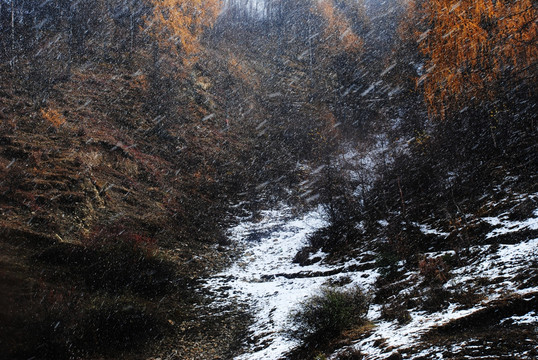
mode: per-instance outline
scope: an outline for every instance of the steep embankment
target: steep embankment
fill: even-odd
[[[226,132],[224,122],[204,118],[218,111],[207,88],[209,79],[202,79],[195,71],[181,82],[184,88],[172,112],[160,115],[152,108],[156,90],[143,71],[117,65],[102,64],[73,68],[70,76],[52,84],[46,104],[38,106],[21,79],[2,67],[0,94],[0,293],[0,352],[11,358],[88,358],[103,357],[142,358],[146,354],[181,353],[184,359],[204,351],[209,357],[224,356],[234,347],[234,330],[221,334],[214,329],[236,321],[208,316],[209,321],[199,321],[193,307],[204,300],[192,293],[193,279],[223,265],[228,259],[213,246],[223,239],[219,224],[226,216],[228,197],[238,190],[234,159],[240,146],[231,132]]]

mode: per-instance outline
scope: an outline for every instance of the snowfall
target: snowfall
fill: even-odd
[[[217,308],[227,304],[246,304],[254,316],[243,352],[235,360],[274,359],[285,358],[287,352],[299,344],[287,336],[288,330],[295,326],[289,320],[289,314],[303,301],[317,292],[321,287],[330,283],[338,283],[338,279],[346,278],[347,287],[359,286],[366,292],[372,292],[379,274],[374,266],[356,266],[365,264],[353,259],[336,265],[324,262],[325,254],[320,252],[310,257],[321,259],[313,265],[303,266],[292,262],[294,257],[300,249],[308,243],[308,235],[327,224],[321,207],[300,216],[294,216],[289,207],[282,206],[277,209],[262,212],[262,218],[255,221],[245,219],[229,231],[230,238],[242,250],[239,259],[226,270],[207,279],[204,286],[216,295],[213,305]],[[354,342],[352,346],[360,350],[367,359],[385,359],[389,354],[387,350],[404,352],[429,330],[482,309],[490,302],[508,294],[526,294],[538,291],[538,287],[518,288],[514,281],[515,277],[530,266],[536,266],[538,258],[538,238],[532,237],[522,242],[497,246],[487,245],[470,248],[475,252],[482,255],[468,265],[452,271],[450,280],[443,286],[450,288],[465,287],[472,278],[483,277],[491,279],[503,276],[501,281],[494,281],[484,289],[483,301],[469,309],[452,304],[440,312],[427,313],[419,310],[410,310],[411,321],[403,325],[395,321],[381,320],[381,305],[371,305],[367,317],[374,325],[370,332]],[[491,237],[517,231],[538,229],[538,208],[531,218],[519,222],[507,220],[507,214],[481,219],[495,227],[487,236]],[[538,310],[527,314],[506,319],[519,324],[538,324]],[[414,354],[411,358],[422,356],[443,359],[443,354],[433,347]],[[426,233],[436,233],[435,229],[422,225],[421,229]],[[420,277],[419,273],[409,272],[408,277]],[[441,256],[441,252],[427,254],[432,257]],[[517,356],[523,359],[531,357],[522,353]],[[528,194],[533,198],[538,198],[538,194]],[[439,230],[438,236],[447,236]],[[384,345],[379,347],[381,341]]]

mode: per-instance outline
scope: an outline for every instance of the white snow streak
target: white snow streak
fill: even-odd
[[[316,264],[308,266],[302,266],[292,263],[293,258],[307,242],[307,236],[326,224],[322,209],[318,209],[298,218],[293,218],[289,208],[262,212],[263,218],[260,222],[244,222],[231,230],[231,238],[244,247],[244,254],[232,267],[208,280],[206,286],[211,289],[226,288],[218,301],[224,302],[233,300],[250,304],[254,315],[254,322],[250,329],[250,337],[256,341],[251,352],[238,356],[236,360],[279,359],[298,343],[286,337],[285,330],[293,326],[288,320],[289,313],[303,300],[311,295],[330,279],[338,278],[343,274],[327,276],[300,277],[306,273],[330,271],[338,267],[334,266]],[[353,282],[347,286],[357,285],[370,288],[378,274],[371,270],[360,273],[345,273]],[[315,257],[325,257],[324,253],[318,252]],[[345,265],[350,266],[354,264],[353,260]]]

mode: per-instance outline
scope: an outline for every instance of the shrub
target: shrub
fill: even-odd
[[[359,288],[355,287],[347,290],[342,290],[328,287],[321,289],[320,293],[302,302],[298,309],[292,312],[291,317],[295,325],[295,329],[290,332],[291,336],[302,341],[306,344],[313,344],[326,343],[340,335],[342,331],[361,325],[365,322],[365,316],[368,310],[369,304],[368,298]]]
[[[77,304],[70,304],[71,298],[42,299],[42,303],[32,307],[32,315],[20,314],[21,330],[17,340],[11,348],[7,349],[7,358],[14,359],[27,359],[31,358],[64,360],[80,358],[102,358],[98,355],[107,355],[117,359],[122,351],[143,349],[150,340],[163,336],[169,327],[162,315],[130,300],[102,300],[91,306],[82,306],[79,300]]]
[[[88,287],[95,290],[102,289],[114,293],[120,293],[128,289],[137,294],[150,297],[157,296],[167,293],[175,277],[173,265],[153,255],[148,255],[143,249],[124,243],[120,243],[96,249],[86,249],[81,253],[82,257],[77,259],[74,253],[73,260],[83,263],[82,274]]]
[[[412,319],[411,315],[408,309],[404,305],[400,304],[395,304],[387,306],[383,306],[381,310],[381,317],[386,320],[396,320],[399,324],[403,325],[409,323]]]
[[[79,336],[73,340],[76,346],[90,353],[106,354],[124,350],[140,348],[150,339],[160,337],[169,326],[163,318],[147,307],[129,300],[118,300],[106,301],[84,311],[81,318],[72,332]]]
[[[361,234],[360,230],[356,229],[353,221],[349,220],[349,221],[334,222],[327,226],[318,230],[310,236],[309,241],[311,249],[319,249],[332,254],[343,254],[361,238]]]
[[[446,308],[449,304],[450,300],[452,296],[451,292],[440,285],[439,284],[435,284],[424,291],[421,298],[421,308],[426,311],[431,312],[436,312]]]
[[[375,262],[379,273],[382,278],[391,279],[395,278],[398,273],[398,257],[394,253],[390,252],[382,252],[376,257]]]
[[[341,352],[337,354],[336,360],[360,360],[364,359],[364,356],[359,349],[353,348],[348,348]]]
[[[429,284],[433,284],[437,283],[442,284],[449,280],[449,267],[445,262],[442,257],[433,258],[425,257],[419,261],[419,268],[420,274],[424,276],[424,281]]]
[[[88,238],[83,240],[83,246],[70,244],[56,244],[46,249],[40,254],[36,256],[36,260],[66,268],[68,272],[80,276],[90,290],[104,290],[110,293],[118,294],[128,292],[147,297],[159,296],[170,292],[172,286],[177,277],[174,264],[157,255],[155,240],[127,231],[118,231],[118,227],[104,227],[98,231],[94,231]]]
[[[56,128],[58,128],[66,122],[66,121],[63,115],[59,113],[56,109],[51,108],[47,110],[41,109],[41,114],[43,118],[49,122]]]
[[[155,239],[135,233],[127,228],[132,226],[128,220],[123,220],[126,224],[118,222],[110,225],[95,227],[90,233],[88,237],[83,239],[83,242],[86,247],[95,249],[113,247],[118,247],[127,248],[133,251],[139,252],[146,257],[150,257],[154,256],[157,248],[157,244]]]

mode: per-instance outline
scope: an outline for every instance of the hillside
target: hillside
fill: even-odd
[[[535,209],[530,218],[523,217],[516,221],[506,219],[506,212],[497,216],[485,216],[481,219],[491,224],[493,228],[479,235],[485,244],[473,246],[456,263],[454,250],[424,253],[426,262],[417,269],[402,262],[396,264],[399,275],[389,282],[379,262],[379,256],[374,243],[364,243],[354,256],[348,256],[338,261],[330,261],[327,253],[319,252],[311,255],[307,264],[297,264],[293,259],[295,254],[308,243],[308,238],[326,223],[323,209],[318,209],[298,218],[293,216],[288,208],[265,211],[261,222],[245,222],[231,230],[231,235],[244,249],[244,255],[229,269],[210,278],[204,287],[217,295],[214,306],[236,300],[255,308],[255,319],[243,344],[243,352],[237,359],[312,358],[324,354],[331,359],[388,359],[407,358],[420,359],[441,358],[462,359],[466,358],[529,359],[536,357],[536,304],[537,300],[536,233],[538,229],[538,215]],[[313,349],[297,348],[300,344],[289,336],[296,326],[289,318],[289,314],[324,286],[337,286],[348,290],[358,286],[368,292],[372,302],[367,315],[369,323],[347,330],[327,344]],[[448,233],[422,225],[422,233],[445,239]],[[521,205],[522,198],[536,201],[536,194],[512,197],[513,204]]]
[[[0,353],[7,359],[380,359],[534,359],[537,355],[538,223],[537,11],[531,0],[512,2],[468,1],[244,0],[0,1]]]
[[[53,86],[46,109],[37,109],[27,94],[5,68],[2,77],[2,136],[0,141],[2,232],[1,288],[4,296],[2,302],[2,352],[20,358],[36,355],[58,358],[104,353],[114,357],[135,346],[145,348],[145,343],[156,337],[177,339],[191,315],[192,305],[200,302],[192,292],[192,280],[225,264],[227,256],[216,251],[214,245],[225,240],[221,231],[230,188],[236,186],[231,179],[214,173],[203,160],[211,152],[213,161],[234,156],[234,135],[225,133],[222,125],[207,121],[202,127],[194,121],[207,115],[209,108],[195,104],[194,96],[210,96],[193,81],[186,84],[192,90],[183,97],[190,107],[184,114],[184,124],[166,127],[157,119],[152,119],[147,111],[148,91],[143,75],[132,74],[127,68],[98,65],[91,69],[75,70],[69,79]],[[188,338],[177,343],[190,349],[203,336],[188,332]],[[228,150],[218,148],[228,142]]]

